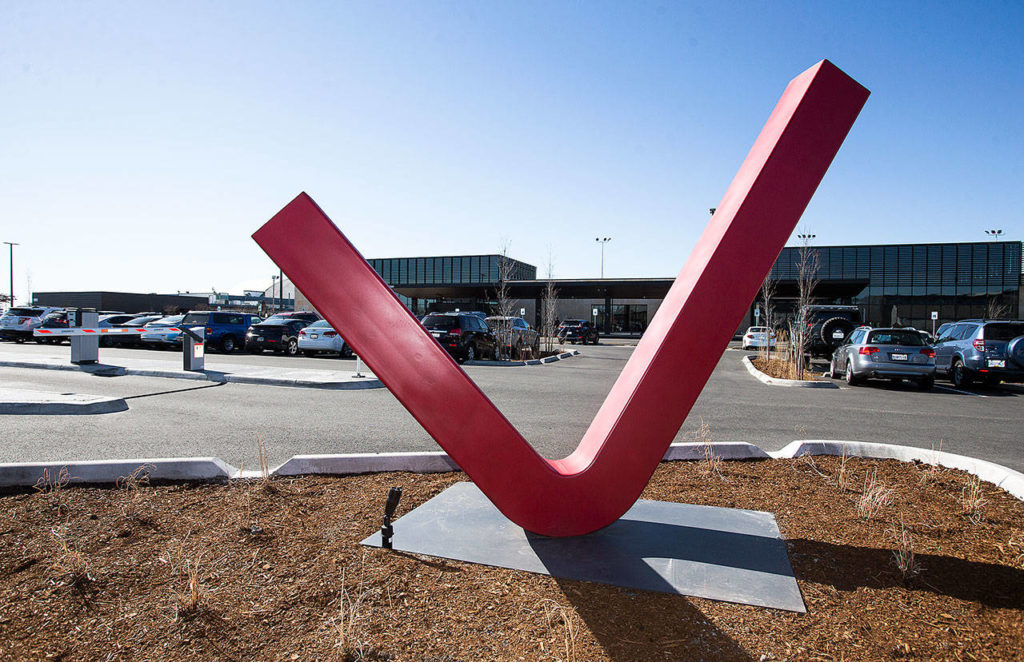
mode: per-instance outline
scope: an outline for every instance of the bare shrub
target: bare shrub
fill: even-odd
[[[872,519],[891,503],[893,490],[885,486],[884,482],[877,479],[877,469],[873,469],[870,474],[865,475],[864,487],[857,503],[857,513],[861,518]]]
[[[962,490],[960,502],[963,514],[967,517],[970,522],[977,525],[983,521],[982,508],[988,501],[982,495],[980,476],[970,476]]]
[[[576,643],[578,632],[578,627],[576,623],[576,612],[549,598],[541,601],[545,619],[553,638],[557,638],[556,628],[560,623],[562,627],[562,646],[565,652],[565,661],[573,662],[577,659],[576,648]]]
[[[329,622],[335,633],[335,647],[339,650],[342,660],[360,660],[368,658],[373,651],[367,642],[365,636],[365,629],[370,618],[369,609],[373,596],[365,583],[365,553],[360,561],[359,576],[352,590],[346,584],[347,567],[342,570],[342,586],[339,596],[337,613]]]
[[[267,453],[266,445],[260,434],[257,441],[258,448],[259,480],[260,486],[267,492],[272,492],[276,491],[276,486],[272,483],[269,463]]]
[[[1000,550],[1010,557],[1012,562],[1020,568],[1024,568],[1024,531],[1018,530],[1014,530],[1009,537],[1006,551],[1000,545]]]
[[[508,360],[512,358],[513,349],[513,336],[511,318],[517,315],[518,300],[512,298],[509,282],[515,277],[515,264],[509,256],[510,243],[509,239],[502,239],[497,267],[498,273],[498,281],[495,291],[496,299],[496,310],[492,312],[500,319],[494,320],[493,329],[498,341],[495,358],[499,360]]]
[[[938,463],[933,464],[929,463],[925,469],[921,473],[919,480],[920,484],[928,484],[936,480],[941,471],[941,467]],[[938,451],[941,452],[944,441],[940,439]],[[933,443],[932,450],[936,450]]]
[[[72,477],[68,469],[65,465],[57,472],[56,476],[51,476],[50,470],[44,468],[43,473],[33,486],[37,494],[48,501],[49,505],[58,518],[67,518],[71,513],[68,494],[65,488],[70,482]]]
[[[806,362],[805,357],[809,350],[811,342],[808,326],[807,308],[813,301],[813,292],[819,281],[820,259],[817,250],[809,246],[810,235],[803,232],[797,258],[797,286],[798,290],[796,319],[790,324],[789,358],[793,362],[796,379],[803,379]]]
[[[184,590],[171,589],[174,599],[174,620],[181,618],[187,618],[195,615],[208,607],[210,591],[203,582],[201,572],[204,554],[203,549],[191,551],[187,544],[189,534],[181,541],[173,541],[164,553],[158,560],[169,565],[171,574],[184,580]]]
[[[853,491],[854,475],[847,465],[848,458],[849,458],[846,446],[844,443],[839,468],[836,475],[836,483],[842,492]]]
[[[894,540],[893,561],[904,582],[908,582],[920,573],[921,567],[916,560],[913,549],[913,539],[911,534],[905,526],[902,515],[901,514],[898,523],[894,521],[886,531]]]
[[[724,480],[724,476],[722,470],[723,458],[714,453],[713,444],[713,437],[710,425],[701,418],[698,428],[694,433],[695,442],[699,445],[702,458],[699,462],[699,471],[702,475],[707,476],[716,475]]]
[[[86,555],[79,550],[75,544],[68,540],[68,531],[66,525],[50,528],[50,536],[56,547],[50,567],[53,571],[66,580],[67,585],[74,587],[79,587],[93,580],[89,573],[89,568]]]
[[[553,275],[554,262],[549,250],[546,268],[546,280],[541,302],[541,334],[543,338],[543,353],[550,354],[554,352],[556,343],[564,343],[564,338],[556,341],[557,326],[555,322],[557,318],[558,298],[558,291],[554,284]]]

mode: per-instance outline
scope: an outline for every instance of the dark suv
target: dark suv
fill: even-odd
[[[580,343],[584,344],[590,342],[596,345],[599,340],[599,333],[595,325],[589,321],[585,320],[566,320],[561,322],[557,331],[557,337],[573,344]]]
[[[1002,381],[1019,383],[1024,381],[1024,320],[999,320],[969,319],[957,322],[944,329],[934,344],[936,355],[936,373],[947,377],[959,388],[967,387],[974,381],[983,381],[989,384],[996,384]]]
[[[811,356],[828,357],[840,346],[854,329],[861,325],[861,313],[859,307],[847,305],[809,305],[804,308],[804,317],[807,327],[808,348]]]
[[[251,353],[262,353],[264,349],[270,349],[277,353],[285,353],[291,356],[298,355],[298,344],[299,332],[314,321],[291,316],[287,317],[280,317],[275,315],[263,322],[254,325],[248,329],[245,339],[245,349]]]
[[[481,358],[495,358],[497,345],[496,338],[483,319],[472,313],[431,313],[423,319],[422,324],[441,345],[459,362],[470,361]]]
[[[232,311],[194,311],[188,313],[182,321],[180,326],[187,327],[194,327],[201,326],[205,328],[205,342],[208,347],[215,347],[226,353],[230,353],[242,346],[247,331],[249,327],[262,321],[257,315]]]

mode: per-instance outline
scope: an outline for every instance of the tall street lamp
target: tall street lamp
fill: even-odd
[[[276,287],[278,276],[276,275],[272,275],[272,282],[271,295],[274,299],[276,292]],[[276,313],[278,310],[278,304],[275,304],[274,309]]]
[[[10,260],[10,293],[9,308],[14,307],[14,298],[13,275],[13,247],[20,244],[12,242],[2,242],[9,246]]]
[[[1004,234],[1002,229],[985,229],[985,234],[997,239]]]
[[[816,234],[801,233],[796,236],[803,242],[808,243],[815,238],[816,238]]]
[[[601,278],[604,279],[604,247],[607,242],[611,241],[611,237],[606,237],[602,238],[595,238],[595,241],[601,245]]]

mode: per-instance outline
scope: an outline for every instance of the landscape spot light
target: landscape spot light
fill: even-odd
[[[391,540],[393,536],[394,530],[391,523],[402,495],[402,487],[390,487],[385,505],[384,522],[381,528],[382,549],[392,549],[392,544]]]

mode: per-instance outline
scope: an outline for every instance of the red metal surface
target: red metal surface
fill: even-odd
[[[602,528],[620,517],[637,499],[687,415],[870,93],[826,60],[822,61],[790,82],[674,284],[575,452],[563,459],[547,460],[539,455],[424,328],[306,193],[299,195],[252,236],[428,432],[508,518],[531,532],[553,536],[581,535]]]

